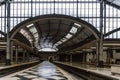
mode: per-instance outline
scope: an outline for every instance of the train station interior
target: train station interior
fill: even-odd
[[[0,0],[0,80],[120,80],[120,0]]]

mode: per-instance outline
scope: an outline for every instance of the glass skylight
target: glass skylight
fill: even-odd
[[[64,42],[68,40],[66,38],[62,38],[61,41]]]
[[[35,42],[34,43],[37,48],[39,48],[38,45],[38,36],[39,38],[38,33],[33,23],[32,23],[26,26],[32,34],[35,40]]]
[[[40,44],[41,48],[40,47],[39,51],[49,52],[53,52],[58,50],[54,44],[54,48],[53,46],[53,43],[49,43],[48,41],[43,42],[45,41],[42,42],[42,40]],[[57,45],[57,44],[56,43],[56,45]]]
[[[70,33],[76,34],[75,33],[77,32],[77,28],[76,27],[72,27],[71,31],[70,29]]]
[[[56,43],[55,46],[58,46],[60,44]]]
[[[64,42],[59,41],[56,43],[61,44]]]
[[[65,37],[68,39],[70,39],[72,36],[72,34],[67,34]]]
[[[56,52],[57,50],[58,49],[50,48],[41,48],[43,49],[39,49],[39,51],[50,52]]]
[[[38,37],[38,33],[35,33],[34,36],[35,38]]]
[[[20,33],[24,36],[32,43],[33,40],[26,30],[22,29],[21,28]]]

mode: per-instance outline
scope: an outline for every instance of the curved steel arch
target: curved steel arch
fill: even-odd
[[[5,33],[2,31],[0,31],[0,34],[6,37],[6,33]]]
[[[115,29],[111,31],[110,31],[103,36],[106,37],[120,30],[120,28],[116,28],[118,29]]]
[[[58,19],[69,20],[84,26],[84,27],[88,29],[93,33],[97,40],[98,39],[100,38],[100,33],[94,26],[89,23],[78,18],[72,17],[73,16],[63,15],[55,14],[53,15],[43,15],[30,18],[18,24],[11,30],[9,38],[10,37],[11,38],[15,37],[14,36],[20,29],[26,25],[30,24],[31,22],[35,22],[39,20],[52,19]]]

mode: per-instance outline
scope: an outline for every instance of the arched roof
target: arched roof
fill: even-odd
[[[65,47],[71,46],[75,44],[80,43],[82,41],[83,41],[89,37],[95,35],[93,36],[97,39],[99,39],[100,34],[94,26],[88,23],[87,22],[77,18],[69,16],[56,14],[57,15],[47,15],[37,16],[24,21],[17,25],[15,27],[10,33],[10,38],[12,38],[19,32],[20,32],[21,29],[28,28],[29,30],[26,30],[29,32],[33,30],[30,30],[30,29],[34,27],[36,28],[36,32],[32,32],[35,39],[35,34],[38,33],[37,42],[37,47],[38,45],[40,49],[41,48],[48,47],[48,46],[53,48],[55,46],[60,49],[64,48]]]

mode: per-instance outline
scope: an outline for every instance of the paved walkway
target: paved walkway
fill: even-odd
[[[71,62],[73,63],[67,62],[56,62],[59,63],[67,65],[72,66],[85,70],[99,74],[104,75],[106,76],[115,78],[120,80],[120,75],[116,75],[118,74],[115,75],[112,75],[111,70],[111,68],[106,68],[108,67],[103,68],[99,68],[93,65],[89,65],[83,64],[76,62]]]
[[[66,72],[61,69],[57,67],[51,63],[47,61],[45,61],[40,64],[31,68],[25,70],[15,73],[12,74],[4,77],[0,78],[0,80],[74,80],[70,77],[72,76],[69,76]]]

